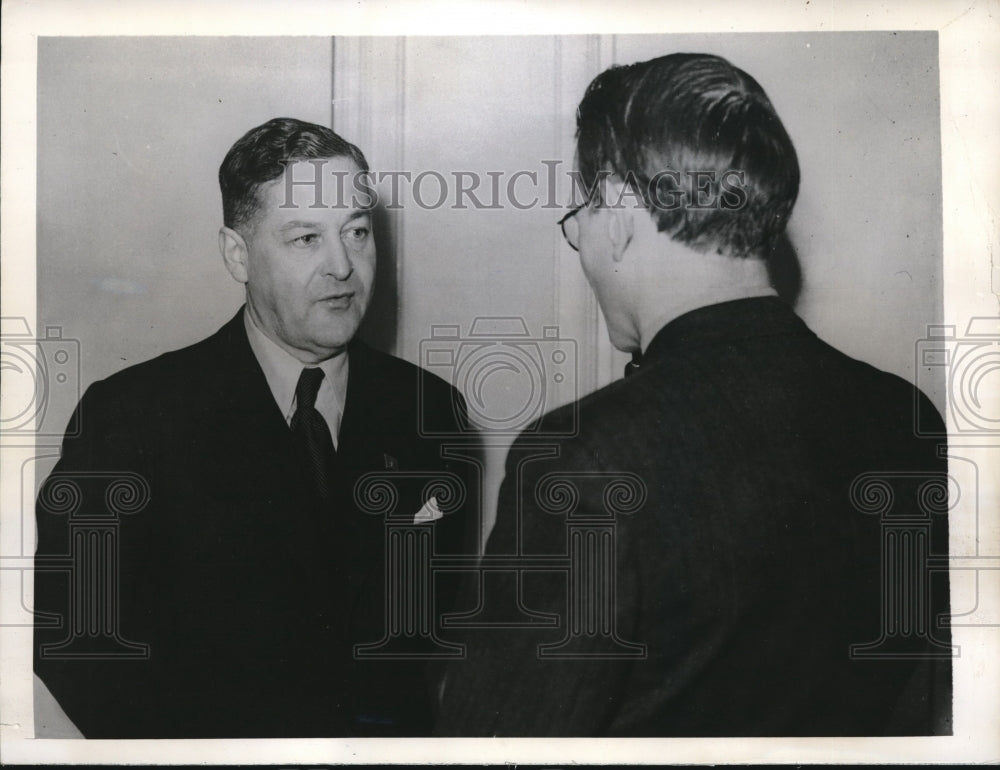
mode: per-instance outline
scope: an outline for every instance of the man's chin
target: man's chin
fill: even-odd
[[[335,340],[331,340],[313,341],[312,349],[316,354],[328,358],[336,355],[344,351],[350,342],[350,338],[339,338]]]
[[[344,351],[357,332],[357,325],[349,329],[339,330],[335,333],[318,334],[311,341],[311,348],[318,353],[325,353],[327,358]]]
[[[344,310],[329,310],[311,318],[308,330],[316,343],[323,345],[344,345],[352,339],[360,326],[360,317],[355,308]]]

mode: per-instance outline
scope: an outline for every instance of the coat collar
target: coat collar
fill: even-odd
[[[230,406],[242,409],[272,411],[284,421],[282,411],[275,399],[266,377],[249,341],[243,318],[243,306],[217,333],[208,340],[206,367],[221,367],[223,376],[216,379],[226,391],[223,396]],[[353,340],[348,347],[350,366],[344,412],[352,402],[363,406],[378,397],[370,389],[377,384],[377,354],[360,340]],[[367,420],[377,415],[364,415]]]
[[[722,344],[727,345],[740,340],[779,335],[814,335],[786,302],[776,297],[757,297],[730,301],[702,307],[686,313],[670,321],[654,336],[643,357],[643,364],[660,358],[677,349],[709,347]]]

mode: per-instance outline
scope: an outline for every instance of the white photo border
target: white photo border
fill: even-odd
[[[984,2],[763,2],[638,2],[616,8],[606,2],[412,2],[385,0],[378,2],[151,2],[8,0],[2,7],[2,249],[0,300],[4,315],[35,319],[36,45],[39,36],[138,35],[328,35],[557,34],[660,32],[741,32],[901,30],[938,30],[941,82],[945,322],[963,330],[971,317],[998,316],[1000,242],[997,217],[1000,201],[1000,2]],[[246,764],[375,763],[657,763],[998,762],[1000,751],[1000,628],[954,628],[954,642],[962,646],[962,659],[955,664],[955,736],[870,739],[485,739],[121,741],[37,740],[32,738],[31,629],[0,626],[0,712],[0,759],[3,763]],[[12,512],[9,491],[18,487],[19,468],[0,465],[0,502],[4,518]],[[18,609],[20,585],[2,574],[0,616]],[[1000,572],[990,572],[981,586],[995,603],[1000,593]],[[996,509],[980,535],[1000,539]],[[985,479],[995,501],[996,477]]]

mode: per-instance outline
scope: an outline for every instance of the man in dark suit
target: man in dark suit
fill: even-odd
[[[362,181],[368,164],[360,151],[327,128],[291,119],[274,119],[248,132],[230,149],[219,171],[225,221],[219,243],[229,273],[246,287],[246,305],[215,334],[196,344],[125,370],[90,386],[79,405],[55,470],[39,493],[37,516],[35,671],[86,738],[420,735],[430,733],[431,701],[422,655],[433,633],[411,634],[389,656],[370,655],[386,637],[391,603],[413,588],[386,565],[386,513],[420,529],[439,552],[460,551],[464,531],[457,505],[466,493],[462,471],[443,459],[436,436],[464,429],[464,403],[452,388],[414,365],[369,348],[354,337],[371,297],[376,259],[370,209],[374,198]],[[372,505],[371,480],[388,478],[396,506]],[[439,614],[451,599],[441,583],[420,595]]]
[[[469,581],[482,606],[466,636],[467,658],[448,667],[438,732],[445,735],[783,736],[921,734],[949,731],[951,686],[947,554],[947,479],[943,448],[914,435],[914,405],[940,428],[938,413],[912,385],[843,354],[818,339],[770,287],[767,261],[782,235],[797,195],[799,171],[794,148],[765,93],[753,78],[716,56],[680,54],[606,71],[591,83],[578,109],[577,158],[589,198],[561,223],[602,308],[614,346],[642,354],[641,366],[628,377],[546,417],[543,431],[527,431],[514,444],[480,575],[516,561],[521,581]]]

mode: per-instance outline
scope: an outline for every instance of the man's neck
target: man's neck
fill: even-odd
[[[640,308],[639,321],[640,348],[644,352],[657,333],[669,322],[689,312],[700,308],[735,300],[778,295],[770,283],[765,263],[758,260],[727,260],[721,263],[716,256],[705,260],[703,255],[694,255],[704,261],[692,263],[685,280],[679,280],[672,285],[657,292],[655,296],[648,296]]]

